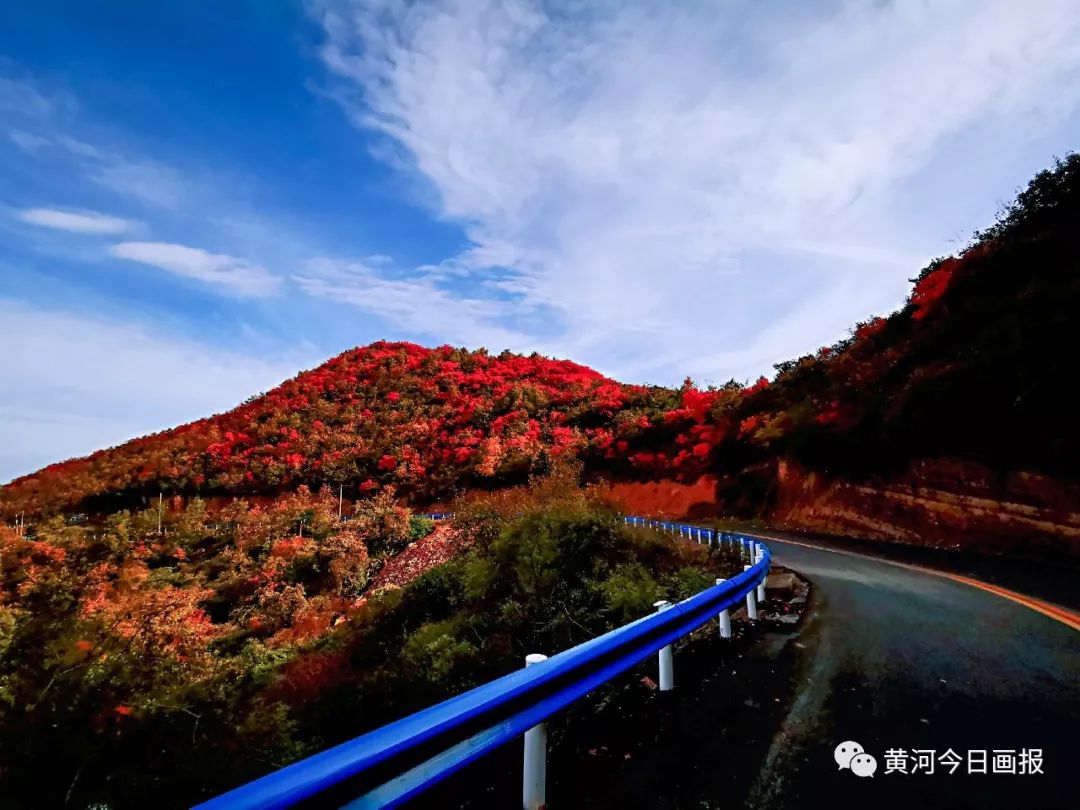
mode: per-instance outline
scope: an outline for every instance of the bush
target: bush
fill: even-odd
[[[435,530],[435,521],[418,515],[411,515],[409,522],[409,536],[411,541],[415,541],[428,536]]]

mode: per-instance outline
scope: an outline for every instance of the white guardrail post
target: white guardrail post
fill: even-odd
[[[673,658],[672,644],[668,644],[658,651],[659,687],[660,691],[671,691],[674,687]],[[653,603],[656,608],[658,613],[668,609],[672,606],[670,601],[665,600],[661,600]]]
[[[539,723],[524,733],[523,782],[523,810],[541,810],[546,804],[546,762],[547,732],[545,723]],[[547,660],[547,656],[542,654],[531,654],[526,656],[526,667]]]
[[[758,620],[758,615],[755,590],[751,589],[746,596],[747,615],[750,620]],[[744,565],[744,571],[749,570],[753,567],[749,565]]]
[[[762,580],[757,587],[757,592],[756,596],[759,603],[763,602],[766,598],[765,585],[765,579]],[[763,561],[765,556],[764,547],[759,543],[757,546],[757,553],[755,562],[759,562]]]
[[[725,608],[719,614],[719,628],[721,637],[727,639],[731,638],[732,634],[730,615],[729,609]],[[721,578],[716,578],[716,585],[722,584],[725,580]]]

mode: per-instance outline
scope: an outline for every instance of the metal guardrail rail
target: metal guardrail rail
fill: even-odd
[[[757,619],[757,602],[764,597],[764,581],[771,564],[771,551],[755,537],[628,515],[625,523],[672,532],[700,543],[737,545],[748,552],[749,562],[741,573],[678,603],[656,602],[656,612],[548,658],[541,655],[528,656],[526,667],[250,782],[197,806],[196,810],[240,810],[289,807],[312,799],[360,795],[358,799],[341,799],[349,810],[396,807],[505,743],[525,736],[523,806],[531,810],[544,804],[546,732],[543,721],[653,654],[659,652],[660,690],[673,689],[672,643],[713,619],[719,619],[721,637],[731,637],[730,610],[745,602],[749,619]],[[451,517],[449,513],[432,513],[425,516],[436,520]]]

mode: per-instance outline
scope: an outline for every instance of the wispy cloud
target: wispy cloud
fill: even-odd
[[[66,95],[60,94],[49,95],[41,92],[31,83],[19,79],[0,76],[0,110],[16,113],[27,116],[40,118],[53,114],[59,106],[67,106],[71,101]]]
[[[578,4],[557,9],[534,1],[395,4],[374,2],[319,3],[326,34],[323,61],[339,82],[330,89],[360,128],[383,135],[432,186],[438,212],[463,224],[472,243],[456,261],[476,272],[507,271],[499,287],[554,313],[563,330],[550,338],[568,352],[605,367],[671,377],[673,367],[704,376],[750,375],[770,363],[840,337],[847,323],[900,302],[908,276],[941,248],[941,237],[898,216],[898,191],[944,154],[963,163],[968,136],[990,126],[1015,145],[1051,126],[1080,99],[1080,7],[1068,0],[1046,0],[1035,7],[1006,0],[929,3],[826,3],[783,16],[759,4],[673,4],[661,2]],[[810,295],[834,303],[810,323],[798,315]],[[919,194],[943,193],[925,181]]]
[[[115,155],[99,155],[95,160],[97,165],[93,166],[88,173],[90,179],[102,186],[119,194],[161,207],[171,209],[178,207],[189,191],[188,186],[175,169],[159,162],[146,160],[133,160]]]
[[[53,177],[63,185],[48,192],[55,197],[62,190],[75,197],[118,208],[133,221],[138,218],[141,231],[166,236],[157,242],[212,243],[223,246],[229,255],[193,254],[181,250],[160,252],[157,258],[145,249],[135,249],[138,258],[178,273],[190,274],[252,296],[270,294],[280,285],[263,269],[270,262],[288,266],[325,251],[302,221],[277,209],[266,212],[252,203],[259,198],[259,179],[227,163],[210,163],[205,157],[171,145],[165,153],[149,150],[137,134],[97,120],[92,111],[82,109],[75,98],[42,82],[10,80],[7,92],[20,126],[7,130],[7,137],[23,154],[0,153],[0,168],[31,162],[33,179],[45,186]],[[55,245],[41,243],[38,249],[55,256]],[[129,259],[127,247],[114,255]],[[39,103],[23,103],[22,99],[40,99]]]
[[[166,163],[132,152],[131,147],[123,144],[96,144],[70,133],[80,125],[79,103],[70,93],[40,84],[28,78],[17,79],[0,77],[0,108],[10,113],[20,124],[7,130],[7,139],[25,153],[40,156],[49,149],[52,155],[70,163],[79,174],[101,187],[129,199],[167,209],[176,209],[189,195],[189,184],[178,170]]]
[[[531,344],[525,332],[501,325],[513,316],[527,321],[528,313],[512,305],[509,301],[468,296],[445,288],[439,284],[442,277],[439,273],[403,273],[394,269],[386,256],[373,256],[362,262],[320,258],[309,260],[293,280],[301,290],[309,295],[348,305],[385,320],[400,332],[430,338],[442,343],[470,346],[486,346],[524,350]]]
[[[182,245],[162,242],[123,242],[111,246],[110,251],[114,256],[159,268],[171,273],[215,285],[239,296],[263,297],[277,294],[280,288],[281,280],[259,265],[228,255],[211,253],[205,250]]]
[[[130,231],[135,224],[126,219],[88,211],[77,212],[43,208],[31,208],[16,212],[16,218],[23,222],[43,227],[78,233],[93,234],[118,234]]]
[[[24,152],[32,153],[44,147],[52,145],[52,141],[48,138],[18,129],[13,129],[8,131],[8,139]]]

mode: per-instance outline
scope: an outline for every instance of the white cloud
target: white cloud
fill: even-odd
[[[322,59],[338,81],[331,90],[359,126],[384,134],[435,189],[438,213],[464,224],[472,244],[454,261],[476,273],[504,270],[498,289],[551,312],[558,334],[540,332],[566,353],[611,371],[665,376],[749,376],[778,361],[838,338],[858,318],[899,303],[918,264],[943,250],[943,236],[898,216],[897,189],[931,196],[951,192],[922,177],[918,190],[905,187],[943,154],[963,163],[967,143],[991,131],[1014,149],[1075,110],[1080,87],[1080,6],[1070,0],[834,3],[782,15],[763,4],[608,3],[555,6],[524,1],[397,4],[376,1],[319,4],[327,38]],[[985,168],[999,173],[1006,198],[1017,180],[1003,165]],[[803,317],[809,299],[816,302],[817,317]]]
[[[135,160],[117,155],[102,155],[96,155],[97,165],[89,173],[90,179],[102,186],[125,197],[132,197],[163,208],[174,209],[180,205],[188,191],[187,184],[172,167],[151,160]],[[73,141],[64,145],[73,152],[80,146],[88,147],[78,141]]]
[[[94,212],[74,212],[43,208],[33,208],[17,211],[16,218],[24,222],[43,227],[79,233],[96,234],[117,234],[126,232],[132,229],[133,223],[128,220]]]
[[[52,114],[59,107],[69,102],[65,96],[50,97],[42,93],[31,83],[0,76],[0,109],[25,116],[39,118]]]
[[[40,149],[51,145],[53,143],[49,139],[32,133],[17,129],[8,130],[8,136],[9,140],[25,152],[33,153]]]
[[[237,295],[252,297],[263,297],[276,294],[280,288],[281,280],[259,265],[228,255],[210,253],[202,249],[176,244],[160,242],[122,242],[112,246],[109,251],[117,257],[157,267],[171,273],[219,286]]]
[[[140,325],[37,308],[21,302],[0,298],[0,320],[11,337],[0,356],[0,377],[9,382],[0,409],[0,483],[66,457],[121,443],[131,438],[234,407],[256,392],[267,390],[320,358],[309,349],[285,356],[267,350],[242,354],[154,332]]]
[[[525,333],[500,326],[499,322],[512,316],[527,317],[527,313],[505,301],[488,298],[474,298],[450,292],[437,284],[442,277],[439,273],[400,274],[388,267],[389,257],[375,255],[364,262],[353,262],[324,258],[313,259],[305,263],[304,272],[293,276],[294,283],[309,295],[349,305],[382,319],[400,332],[432,338],[438,342],[467,346],[485,346],[498,350],[512,348],[522,351],[536,350]]]
[[[36,155],[49,148],[54,159],[63,156],[79,173],[94,183],[119,195],[166,209],[176,209],[185,201],[190,190],[188,180],[173,166],[132,153],[131,145],[120,141],[105,148],[69,134],[73,128],[83,125],[77,100],[67,92],[40,82],[10,79],[0,76],[0,109],[11,113],[22,125],[7,131],[7,138],[25,153]]]

